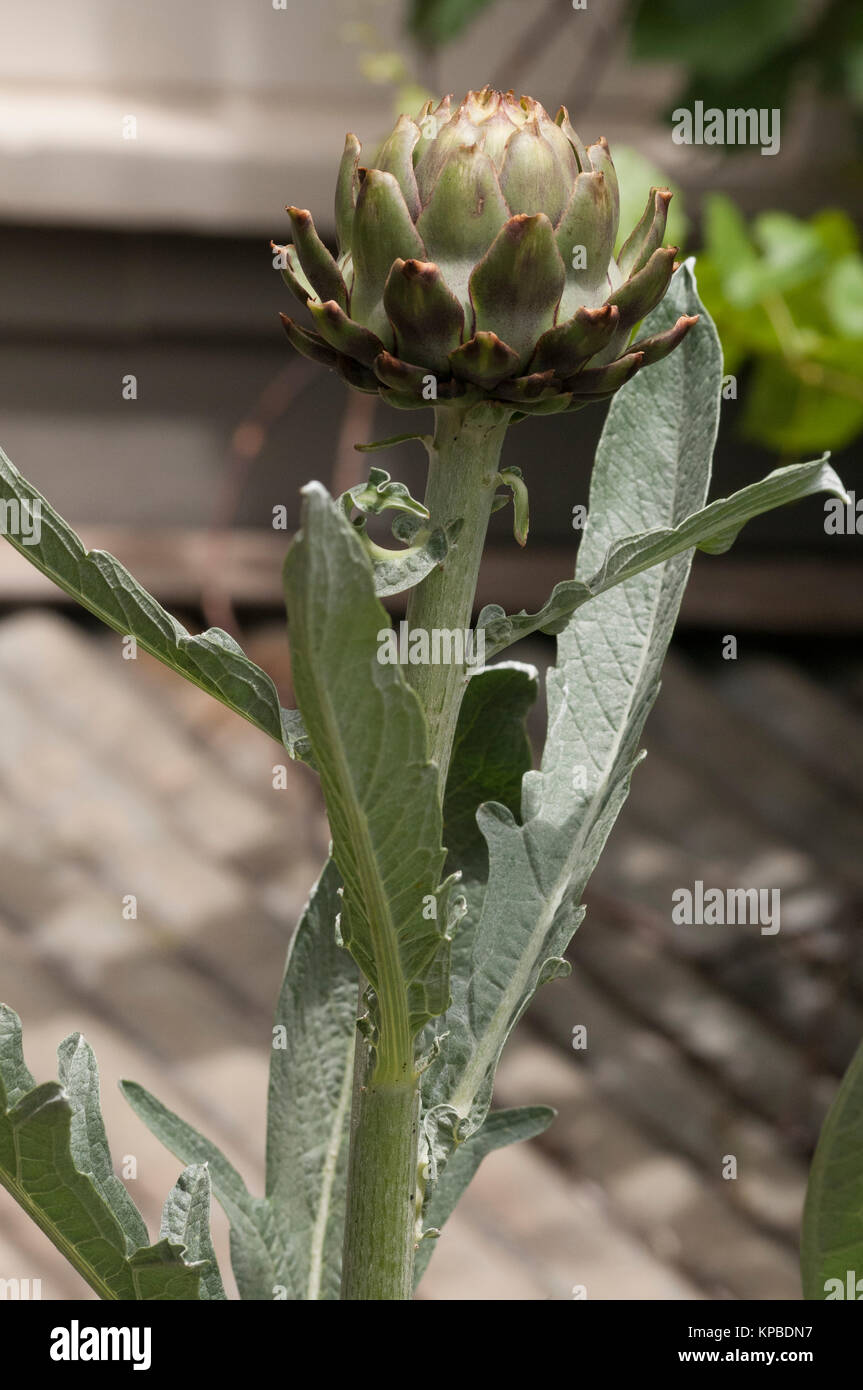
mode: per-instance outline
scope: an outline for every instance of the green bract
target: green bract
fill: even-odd
[[[430,101],[414,121],[403,114],[370,168],[361,166],[359,140],[348,134],[336,192],[337,259],[323,246],[309,211],[288,207],[295,241],[282,249],[285,279],[314,319],[315,332],[282,315],[290,341],[301,353],[337,370],[356,390],[379,393],[398,408],[492,398],[531,415],[571,410],[611,395],[641,368],[666,356],[683,338],[696,319],[682,316],[669,330],[627,346],[634,327],[665,296],[677,248],[662,246],[670,192],[652,187],[644,214],[615,259],[619,209],[617,181],[606,139],[584,147],[562,107],[553,121],[538,101],[486,89],[469,93],[454,113],[448,96],[434,110]]]

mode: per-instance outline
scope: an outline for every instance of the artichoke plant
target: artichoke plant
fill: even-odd
[[[662,245],[671,193],[652,187],[643,216],[614,258],[619,216],[618,185],[606,139],[584,146],[562,106],[553,121],[538,101],[486,88],[469,93],[454,112],[448,96],[434,109],[429,101],[414,121],[403,114],[370,167],[360,164],[361,146],[355,135],[348,134],[336,191],[337,258],[322,244],[309,211],[290,206],[294,244],[279,248],[285,279],[314,320],[315,332],[281,315],[293,347],[339,372],[357,390],[375,392],[398,408],[490,400],[505,403],[516,416],[573,410],[608,397],[640,369],[666,356],[697,320],[682,316],[670,330],[628,345],[635,325],[663,298],[674,268],[675,248]]]
[[[187,1166],[167,1199],[157,1242],[112,1167],[99,1109],[96,1061],[79,1033],[60,1044],[59,1081],[36,1085],[24,1062],[19,1016],[0,1003],[0,1182],[103,1300],[222,1300],[226,1297],[207,1226],[211,1189],[228,1215],[236,1283],[244,1300],[409,1300],[452,1210],[486,1154],[543,1132],[555,1113],[543,1105],[491,1111],[497,1061],[539,986],[569,971],[562,954],[584,915],[580,899],[627,792],[695,547],[722,553],[750,517],[822,490],[851,505],[827,458],[790,466],[705,507],[722,383],[722,350],[707,314],[676,359],[630,385],[612,406],[598,449],[576,564],[534,614],[485,604],[470,632],[488,519],[511,491],[517,540],[527,538],[527,488],[518,468],[498,467],[508,425],[525,413],[572,409],[613,392],[632,373],[670,351],[688,332],[700,307],[691,265],[683,266],[649,321],[653,335],[626,350],[634,325],[666,293],[675,251],[661,246],[669,193],[653,189],[645,215],[614,261],[618,197],[606,143],[582,147],[563,110],[553,123],[537,103],[484,89],[451,114],[448,101],[396,126],[373,169],[359,169],[359,144],[349,135],[337,199],[339,259],[328,254],[305,211],[290,209],[296,242],[284,251],[286,274],[320,331],[287,324],[296,346],[399,406],[434,403],[434,430],[366,444],[374,450],[414,439],[429,455],[424,503],[379,468],[335,499],[316,481],[304,487],[301,523],[282,570],[297,710],[283,708],[274,681],[219,627],[193,636],[112,556],[85,544],[0,451],[0,495],[6,540],[85,609],[238,714],[319,775],[331,832],[331,852],[291,940],[272,1027],[265,1197],[256,1197],[217,1147],[135,1082],[122,1088],[139,1117]],[[807,1287],[818,1295],[847,1262],[848,1238],[834,1250],[836,1200],[824,1175],[848,1166],[821,1141],[803,1245]],[[538,630],[558,636],[557,658],[547,674],[547,739],[535,768],[525,722],[538,693],[538,671],[496,656]],[[368,537],[364,519],[392,509],[401,550],[391,552]],[[380,598],[408,594],[398,638]]]

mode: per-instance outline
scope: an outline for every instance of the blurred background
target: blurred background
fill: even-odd
[[[500,0],[148,0],[44,0],[36,7],[0,0],[0,443],[90,545],[109,549],[190,627],[225,626],[291,695],[278,572],[289,536],[271,526],[275,506],[296,523],[298,488],[313,476],[340,492],[368,472],[353,444],[403,431],[405,418],[291,353],[276,315],[297,312],[268,247],[289,238],[286,202],[312,209],[322,235],[331,238],[333,181],[348,128],[372,151],[403,108],[415,114],[426,97],[494,83],[567,108],[583,140],[608,137],[621,182],[624,233],[638,220],[650,183],[675,188],[670,237],[696,259],[699,288],[724,340],[726,383],[713,496],[829,448],[849,490],[859,488],[863,401],[862,157],[863,9],[848,0]],[[572,944],[573,977],[545,987],[503,1060],[498,1102],[548,1101],[561,1116],[542,1140],[491,1156],[438,1247],[420,1296],[437,1299],[567,1299],[582,1285],[591,1299],[798,1298],[796,1241],[808,1159],[837,1080],[863,1034],[863,793],[860,517],[829,528],[820,498],[751,523],[728,556],[698,556],[641,770],[588,895],[588,918]],[[327,848],[316,780],[294,765],[274,790],[277,748],[145,657],[123,661],[120,641],[76,610],[6,545],[0,565],[0,991],[23,1016],[30,1069],[54,1076],[56,1042],[79,1027],[98,1050],[111,1146],[152,1226],[178,1167],[116,1096],[116,1079],[131,1075],[218,1140],[253,1185],[260,1185],[270,1016],[288,938]],[[536,608],[574,563],[573,507],[584,502],[604,407],[512,431],[506,461],[522,467],[531,491],[531,542],[519,552],[505,511],[495,517],[479,600]],[[672,925],[671,892],[694,884],[781,889],[781,932]],[[779,110],[780,150],[674,143],[672,112],[693,105]],[[88,1291],[9,1201],[0,1202],[0,1277],[42,1277],[44,1298],[87,1297]],[[421,451],[408,444],[375,459],[422,495]],[[547,667],[554,647],[540,638],[515,654]],[[227,1271],[225,1222],[217,1215],[217,1242]]]

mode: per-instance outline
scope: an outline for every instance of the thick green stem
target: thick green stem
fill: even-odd
[[[408,630],[463,632],[470,627],[478,574],[496,485],[501,449],[511,413],[499,405],[482,404],[465,411],[438,407],[435,435],[430,451],[430,464],[425,502],[435,527],[460,519],[464,522],[455,547],[440,566],[410,593],[407,611]],[[441,792],[444,787],[466,675],[466,665],[454,661],[404,666],[404,674],[421,699],[430,727],[430,757],[440,768]]]
[[[390,1058],[386,1079],[376,1074],[373,1047],[360,1037],[356,1054],[341,1298],[353,1301],[409,1300],[412,1296],[418,1173],[419,1082],[411,1042],[404,1057]],[[511,411],[483,403],[470,409],[438,408],[425,501],[434,525],[444,527],[457,519],[463,522],[457,543],[441,566],[412,591],[407,614],[409,631],[425,630],[431,643],[434,632],[464,633],[470,627],[478,573],[497,480],[500,453]],[[404,666],[404,673],[423,703],[430,729],[430,757],[439,766],[442,796],[467,672],[464,660]]]
[[[350,1301],[404,1301],[412,1298],[415,1228],[415,1205],[417,1170],[419,1091],[412,1061],[404,1079],[395,1083],[379,1084],[374,1078],[372,1049],[363,1038],[358,1038],[351,1126],[347,1208],[341,1298]]]

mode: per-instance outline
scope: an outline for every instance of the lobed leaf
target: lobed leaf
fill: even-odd
[[[397,666],[380,662],[379,634],[390,629],[389,618],[375,596],[371,565],[339,508],[318,483],[305,487],[302,526],[285,563],[285,586],[295,689],[321,778],[333,840],[333,856],[345,885],[340,927],[342,938],[373,989],[378,1075],[398,1074],[418,1030],[446,1008],[449,996],[449,884],[439,884],[444,858],[437,769],[428,759],[428,733],[421,705]]]
[[[223,1301],[226,1297],[210,1235],[209,1218],[211,1199],[211,1187],[207,1165],[188,1166],[181,1175],[165,1202],[162,1214],[160,1236],[171,1244],[182,1245],[191,1260],[202,1263],[207,1267],[201,1278],[199,1298],[206,1301]]]
[[[131,1081],[122,1081],[121,1090],[134,1111],[160,1141],[186,1165],[207,1167],[213,1192],[226,1214],[231,1225],[231,1261],[241,1298],[251,1300],[270,1300],[281,1281],[279,1274],[279,1251],[272,1214],[266,1201],[250,1194],[241,1176],[216,1146],[159,1101],[143,1087]]]
[[[202,1297],[201,1280],[212,1278],[214,1268],[197,1256],[203,1248],[209,1212],[199,1208],[197,1215],[198,1239],[188,1244],[165,1237],[151,1246],[143,1220],[122,1185],[113,1175],[99,1104],[98,1074],[92,1052],[78,1033],[69,1037],[59,1048],[60,1072],[64,1085],[52,1081],[36,1086],[24,1063],[20,1019],[7,1005],[0,1005],[0,1182],[103,1300],[196,1300]]]
[[[108,1142],[101,1113],[98,1068],[93,1050],[80,1033],[74,1033],[62,1042],[58,1049],[59,1081],[71,1104],[70,1149],[76,1169],[90,1178],[97,1190],[114,1213],[125,1235],[127,1253],[150,1243],[145,1223],[123,1183],[114,1175]]]
[[[468,905],[465,921],[456,933],[452,944],[451,1001],[447,1014],[447,1026],[456,1019],[468,1026],[473,967],[473,928],[478,920],[488,876],[488,846],[476,822],[476,807],[490,800],[516,811],[520,805],[521,780],[533,763],[525,718],[538,693],[538,676],[534,668],[511,662],[480,669],[470,677],[461,705],[444,800],[444,835],[448,848],[447,870],[461,872],[460,886]],[[554,1112],[539,1106],[520,1111],[508,1111],[489,1116],[478,1133],[463,1144],[456,1145],[448,1163],[440,1172],[432,1151],[423,1204],[424,1229],[441,1229],[487,1152],[511,1142],[533,1137],[549,1124]],[[438,1082],[447,1065],[446,1045],[436,1041],[438,1026],[429,1023],[423,1042],[438,1068]],[[415,1269],[418,1280],[434,1252],[434,1241],[426,1237],[418,1245]]]
[[[339,1299],[346,1196],[346,1179],[359,977],[354,960],[336,940],[336,924],[341,904],[341,880],[333,860],[329,860],[315,886],[290,946],[275,1022],[285,1035],[275,1038],[271,1059],[267,1129],[267,1195],[285,1255],[285,1283],[297,1300]]]

